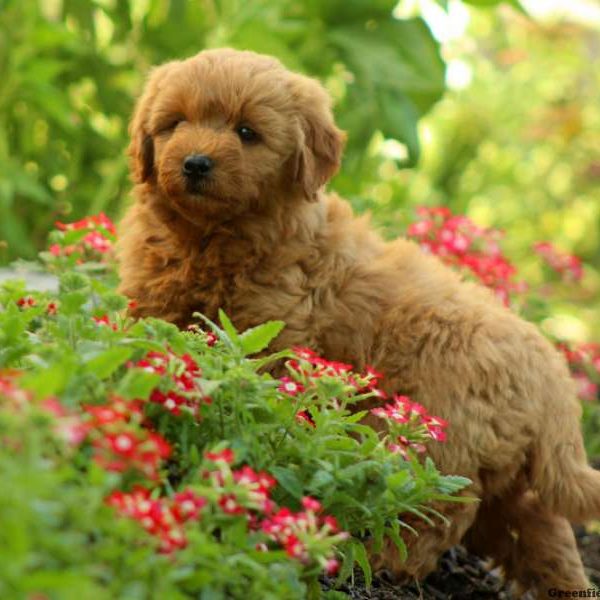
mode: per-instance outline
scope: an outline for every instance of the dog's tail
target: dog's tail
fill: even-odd
[[[600,518],[600,471],[593,469],[588,463],[580,429],[580,419],[581,409],[561,414],[553,414],[549,411],[546,416],[545,430],[539,438],[533,453],[531,464],[531,482],[534,489],[538,492],[543,503],[554,512],[564,516],[574,524]]]

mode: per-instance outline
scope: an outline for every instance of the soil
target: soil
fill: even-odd
[[[431,574],[422,583],[399,586],[395,585],[385,573],[373,578],[371,589],[366,589],[361,571],[357,569],[354,574],[354,580],[339,588],[354,600],[488,600],[496,599],[503,600],[520,600],[522,597],[512,593],[498,572],[490,571],[486,561],[468,553],[464,548],[458,546],[445,553],[440,560],[437,570]],[[596,586],[600,586],[600,534],[589,532],[582,528],[577,528],[576,534],[583,561],[589,578]],[[334,579],[323,578],[322,585],[324,589],[331,589]]]

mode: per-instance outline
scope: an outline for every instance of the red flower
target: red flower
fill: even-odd
[[[190,520],[199,518],[199,512],[205,503],[204,499],[187,490],[175,495],[171,502],[166,498],[152,499],[149,490],[138,486],[130,494],[119,491],[113,492],[106,500],[107,504],[116,509],[121,515],[138,521],[143,528],[157,539],[159,553],[171,553],[186,546],[187,542],[182,523]]]
[[[296,413],[296,421],[302,424],[306,424],[312,427],[316,427],[315,421],[307,410],[303,410]]]
[[[244,514],[247,510],[237,502],[237,497],[233,494],[224,494],[218,499],[218,504],[225,514],[233,515],[237,515]]]
[[[198,518],[202,509],[207,503],[206,499],[196,494],[191,490],[187,489],[174,495],[173,502],[173,514],[178,522],[182,523],[189,520],[193,520]]]
[[[219,452],[206,452],[204,455],[206,459],[215,462],[223,462],[227,464],[232,464],[235,459],[234,452],[230,448],[226,448]]]
[[[310,362],[314,359],[318,359],[319,358],[318,354],[309,348],[303,347],[293,347],[292,349],[295,355],[299,358]]]
[[[150,401],[160,404],[173,414],[178,415],[184,410],[198,416],[200,402],[210,405],[211,399],[203,394],[198,380],[201,375],[201,369],[190,355],[178,356],[171,352],[164,353],[154,352],[149,352],[146,357],[130,366],[140,368],[148,372],[169,377],[168,382],[171,388],[166,392],[157,387],[151,392]]]
[[[78,221],[70,223],[55,222],[55,225],[59,230],[66,231],[88,229],[94,229],[101,227],[108,231],[111,235],[116,235],[116,229],[112,221],[103,213],[100,214],[86,217]]]
[[[93,449],[93,460],[107,471],[124,472],[130,470],[137,470],[153,480],[158,480],[161,463],[171,455],[171,446],[160,434],[138,425],[143,417],[140,402],[126,402],[119,398],[114,398],[109,405],[84,406],[84,411],[90,418],[86,425]]]
[[[17,305],[22,308],[26,308],[35,306],[37,304],[35,299],[31,296],[26,296],[21,298],[17,301]]]
[[[92,318],[97,325],[101,326],[105,326],[117,331],[118,327],[116,323],[111,322],[108,316],[109,315],[104,314],[99,317],[93,316]]]
[[[303,392],[305,388],[302,384],[295,381],[289,377],[285,376],[285,377],[280,378],[280,384],[277,389],[281,392],[285,393],[291,396],[295,396],[298,394]]]
[[[317,512],[321,511],[322,507],[321,503],[315,499],[308,496],[302,498],[301,502],[304,509],[311,512]]]

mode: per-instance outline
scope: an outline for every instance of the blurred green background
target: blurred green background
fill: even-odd
[[[473,218],[478,224],[506,229],[505,247],[526,281],[535,286],[543,282],[542,264],[530,251],[533,242],[546,239],[584,259],[586,274],[581,284],[552,286],[551,311],[542,324],[553,336],[580,341],[600,338],[600,7],[592,0],[510,0],[400,0],[28,0],[0,0],[0,264],[36,255],[55,219],[70,220],[103,210],[117,219],[127,202],[129,184],[125,154],[128,118],[148,68],[155,63],[196,53],[203,48],[228,45],[277,55],[288,67],[320,77],[335,98],[337,119],[350,136],[343,169],[332,185],[361,211],[370,210],[376,223],[391,237],[402,233],[420,204],[444,204]]]

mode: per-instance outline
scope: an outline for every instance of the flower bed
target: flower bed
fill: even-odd
[[[274,321],[240,333],[221,312],[219,326],[199,317],[198,325],[184,332],[158,319],[133,320],[127,316],[128,302],[114,291],[116,281],[112,256],[115,228],[103,214],[72,224],[59,224],[41,261],[60,279],[58,293],[29,291],[21,282],[6,282],[0,289],[0,463],[4,491],[0,500],[0,597],[29,599],[81,597],[86,598],[293,598],[344,597],[338,590],[321,590],[320,578],[326,577],[329,586],[341,585],[358,566],[368,588],[372,578],[364,540],[377,547],[388,535],[405,555],[402,515],[413,513],[434,525],[439,516],[429,507],[432,502],[461,500],[457,493],[469,483],[462,477],[441,475],[427,456],[427,444],[444,443],[446,423],[406,397],[387,398],[377,387],[382,375],[369,368],[364,374],[300,348],[265,356],[270,342],[284,325]],[[425,209],[409,232],[429,251],[493,288],[504,302],[527,306],[526,288],[516,280],[516,270],[500,252],[497,233],[482,231],[466,219],[439,210]],[[562,347],[591,399],[599,369],[597,346]],[[377,397],[382,402],[372,411],[382,427],[378,432],[362,423],[364,401]],[[571,261],[559,261],[554,254],[551,264],[572,279]],[[275,363],[286,366],[287,374],[276,380],[266,370]],[[592,432],[597,405],[588,401]]]
[[[80,598],[211,597],[293,598],[320,597],[319,576],[324,573],[343,581],[358,563],[367,581],[372,577],[363,540],[367,532],[377,545],[387,534],[403,549],[401,513],[414,513],[433,521],[437,518],[429,502],[455,499],[468,480],[440,475],[425,454],[428,443],[443,443],[445,423],[405,397],[393,398],[376,412],[381,418],[382,434],[361,423],[363,401],[383,394],[377,389],[380,373],[355,373],[349,365],[328,361],[303,348],[257,358],[284,325],[275,321],[238,334],[223,313],[220,327],[205,325],[183,332],[157,319],[134,321],[127,316],[127,300],[115,294],[110,252],[115,230],[104,216],[60,226],[43,258],[59,279],[58,294],[27,291],[20,282],[7,282],[0,293],[0,464],[5,492],[1,501],[0,597],[62,598],[75,589]],[[275,360],[287,365],[287,375],[277,380],[264,372]]]

